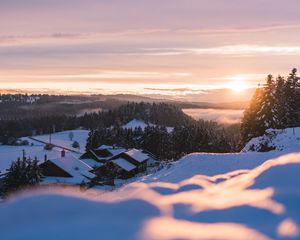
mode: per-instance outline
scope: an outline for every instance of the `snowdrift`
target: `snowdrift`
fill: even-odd
[[[9,240],[16,239],[99,239],[140,239],[144,240],[199,239],[245,240],[250,239],[262,240],[273,239],[299,239],[300,213],[300,191],[299,187],[300,177],[300,154],[292,154],[266,161],[258,160],[249,164],[247,159],[243,159],[247,154],[223,155],[224,164],[220,165],[221,157],[195,154],[188,157],[190,161],[184,159],[176,165],[115,191],[106,193],[97,191],[81,192],[75,189],[51,189],[23,194],[0,205],[0,216],[1,238]],[[182,174],[175,179],[174,175],[179,173],[182,168]],[[235,162],[239,167],[230,167]],[[210,172],[206,176],[200,172]],[[204,161],[211,161],[208,166]],[[246,168],[242,169],[244,161]],[[207,169],[201,170],[205,165]]]

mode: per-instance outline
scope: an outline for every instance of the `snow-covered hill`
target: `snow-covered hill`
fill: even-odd
[[[138,119],[134,119],[132,120],[126,124],[122,126],[122,128],[127,129],[132,129],[134,130],[136,128],[141,128],[143,130],[147,127],[149,126],[152,127],[158,126],[157,125],[150,123],[146,123],[142,120]],[[174,128],[172,127],[166,127],[168,132],[172,132]]]
[[[1,238],[10,240],[27,239],[36,240],[47,239],[87,239],[94,238],[109,239],[168,240],[175,239],[258,240],[281,239],[300,239],[300,192],[299,188],[300,176],[300,153],[284,155],[289,152],[297,152],[300,129],[295,129],[295,137],[291,128],[282,131],[278,131],[271,137],[266,136],[252,140],[247,145],[242,153],[232,154],[213,154],[197,153],[191,154],[172,164],[168,164],[157,172],[137,179],[133,182],[113,191],[106,192],[94,190],[83,192],[76,188],[64,189],[59,188],[38,190],[30,193],[25,193],[0,204],[0,218]],[[266,140],[276,148],[271,152],[256,152],[250,151],[250,144],[257,146]]]
[[[136,119],[134,119],[132,120],[126,124],[121,127],[125,129],[130,129],[141,128],[143,130],[148,126],[155,126],[152,124],[147,124],[142,120]]]
[[[271,151],[294,152],[299,152],[300,150],[300,128],[288,128],[282,130],[270,129],[266,131],[265,135],[264,135],[260,137],[254,138],[248,142],[242,152],[252,152],[250,151],[258,152]]]

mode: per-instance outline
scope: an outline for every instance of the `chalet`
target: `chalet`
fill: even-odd
[[[139,171],[143,171],[146,170],[147,166],[151,165],[149,164],[155,161],[154,160],[150,155],[149,155],[142,150],[134,149],[130,149],[115,156],[110,159],[113,161],[117,159],[124,159],[128,162],[136,166]]]
[[[97,168],[102,166],[113,157],[125,151],[127,151],[123,148],[112,146],[103,145],[96,149],[91,149],[89,150],[80,157],[80,159],[90,166],[94,167],[92,168]]]
[[[51,159],[45,161],[39,165],[42,170],[43,175],[47,178],[47,182],[53,180],[53,182],[65,183],[70,184],[80,184],[84,182],[88,182],[96,177],[92,172],[91,174],[92,168],[82,161],[69,154],[66,155],[66,153],[63,149],[59,158]]]
[[[153,156],[146,152],[142,150],[135,149],[131,149],[116,155],[116,156],[112,157],[107,163],[106,166],[106,170],[115,172],[116,173],[112,175],[116,175],[119,177],[124,178],[128,178],[132,177],[137,173],[146,171],[147,167],[150,166],[154,165],[156,161],[155,160]]]

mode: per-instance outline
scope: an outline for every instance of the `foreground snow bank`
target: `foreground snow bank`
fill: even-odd
[[[46,190],[20,196],[0,206],[1,239],[92,239],[100,237],[102,239],[144,239],[148,240],[191,239],[239,239],[243,240],[252,239],[260,240],[275,239],[299,239],[300,211],[300,192],[299,188],[300,176],[300,154],[292,154],[261,163],[255,169],[241,169],[222,173],[216,170],[217,176],[211,171],[210,176],[206,175],[184,174],[174,180],[171,176],[179,171],[181,165],[184,172],[195,168],[200,169],[196,163],[196,159],[189,164],[183,160],[182,164],[169,168],[170,174],[168,179],[165,175],[155,175],[156,179],[147,178],[143,181],[130,184],[116,191],[106,193],[95,191],[90,191],[83,193],[76,190],[68,189],[62,190],[58,189]],[[212,168],[220,168],[218,159],[215,163],[211,155]],[[232,164],[229,156],[225,155],[224,161]],[[240,154],[241,161],[246,154]]]

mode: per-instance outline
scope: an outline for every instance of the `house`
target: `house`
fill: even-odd
[[[143,150],[134,149],[130,149],[115,156],[110,159],[113,161],[120,158],[124,159],[128,162],[132,164],[137,167],[138,171],[145,171],[148,165],[149,166],[151,161],[152,163],[154,160],[154,159],[144,152],[143,151]]]
[[[126,149],[119,147],[104,145],[103,145],[98,148],[92,150],[92,149],[89,150],[80,157],[80,159],[90,166],[94,168],[98,168],[102,166],[113,157],[125,151],[126,151]]]
[[[57,158],[47,160],[39,165],[42,170],[43,175],[46,177],[47,182],[59,183],[74,184],[79,184],[83,183],[88,182],[97,176],[90,172],[93,170],[89,165],[78,159],[69,153],[67,155],[64,149],[61,152],[61,156]]]
[[[154,166],[154,165],[156,161],[153,156],[146,152],[142,150],[135,149],[131,149],[124,152],[122,152],[118,154],[113,157],[105,164],[105,168],[98,168],[98,172],[96,169],[95,173],[102,174],[106,173],[107,174],[116,177],[124,178],[128,178],[132,177],[137,173],[146,171],[148,166]]]

